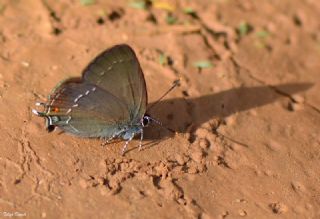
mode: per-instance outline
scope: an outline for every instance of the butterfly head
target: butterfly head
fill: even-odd
[[[153,121],[151,117],[149,116],[151,115],[145,114],[142,119],[142,122],[141,122],[144,128],[145,127],[146,127]]]

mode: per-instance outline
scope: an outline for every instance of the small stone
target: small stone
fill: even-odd
[[[228,218],[226,217],[230,214],[228,213],[230,212],[226,211],[222,213],[219,218],[224,218],[222,219],[226,218]]]
[[[244,147],[242,146],[241,145],[236,143],[232,143],[231,145],[231,149],[234,151],[239,151]]]
[[[125,162],[127,163],[120,163],[120,169],[123,170],[128,170],[129,168],[129,163]]]
[[[118,164],[126,161],[124,160],[126,159],[117,158],[117,160],[116,158],[114,162]]]
[[[279,142],[272,140],[267,144],[267,146],[268,148],[273,151],[277,152],[282,150],[283,148],[283,147]]]
[[[292,45],[296,45],[298,42],[297,36],[296,36],[292,34],[288,36],[287,40],[286,40],[288,44]]]
[[[268,206],[272,209],[273,213],[278,214],[284,213],[288,211],[288,207],[282,203],[278,202],[276,203],[272,203]]]
[[[269,32],[274,33],[278,30],[278,29],[274,23],[273,22],[269,22],[266,27]]]
[[[268,170],[266,170],[263,172],[265,176],[272,176],[273,175],[272,171],[267,169]]]
[[[289,110],[292,111],[298,111],[303,109],[304,108],[302,104],[293,102],[289,102],[288,107]]]
[[[234,124],[235,124],[235,117],[233,116],[227,116],[229,117],[225,118],[225,120],[224,120],[226,125],[229,126],[230,126]]]
[[[205,219],[211,219],[212,217],[205,213],[202,213],[200,218]],[[195,217],[198,218],[200,217]]]
[[[109,187],[103,186],[101,187],[100,187],[99,191],[100,189],[100,194],[103,196],[110,195],[111,193],[110,189],[107,188]]]
[[[307,23],[306,15],[303,11],[299,11],[297,12],[296,12],[293,18],[294,23],[298,26],[301,26]]]
[[[304,103],[305,99],[304,97],[298,94],[296,94],[292,96],[293,101],[296,103]]]
[[[311,210],[313,207],[310,203],[306,203],[305,206],[305,207],[307,210]]]
[[[178,203],[182,205],[186,205],[187,204],[185,199],[181,198],[180,197],[177,201]]]
[[[242,198],[243,199],[236,199],[235,202],[238,203],[247,203],[247,201],[246,200]]]
[[[191,155],[192,160],[193,160],[198,163],[200,163],[202,160],[204,156],[203,152],[201,151],[203,150],[198,150],[191,153]]]
[[[193,165],[188,168],[188,173],[190,174],[194,174],[198,173],[198,168],[197,170],[196,166]]]
[[[299,182],[291,182],[292,189],[296,192],[305,192],[306,190],[305,186]]]
[[[251,109],[249,112],[249,114],[253,116],[257,116],[257,111],[255,109]]]
[[[205,138],[208,134],[209,133],[207,129],[202,128],[198,128],[195,133],[198,138]]]
[[[185,160],[184,160],[183,156],[182,156],[179,154],[178,153],[175,157],[176,160],[179,165],[181,165],[181,166],[185,164]]]
[[[127,34],[123,33],[121,36],[122,40],[127,41],[128,41],[129,37]]]
[[[96,180],[98,185],[104,185],[105,181],[105,178],[101,177],[98,177],[97,180]]]
[[[241,209],[240,211],[239,209],[239,215],[243,217],[247,215],[247,212],[245,210]]]
[[[52,70],[57,70],[58,68],[58,66],[56,65],[54,65],[52,66],[51,67]]]
[[[30,65],[30,63],[26,61],[22,61],[21,64],[21,65],[25,67],[29,67]]]
[[[199,173],[204,173],[202,172],[206,171],[207,167],[206,169],[206,165],[202,164],[199,164],[197,167],[197,169]]]
[[[210,142],[205,138],[201,138],[199,141],[199,145],[202,149],[206,149],[209,148],[210,144]]]

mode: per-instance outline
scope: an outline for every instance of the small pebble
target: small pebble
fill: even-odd
[[[181,198],[180,197],[177,201],[178,203],[182,205],[186,205],[187,204],[185,199]]]
[[[288,44],[292,45],[296,45],[298,42],[298,40],[296,36],[294,35],[289,35],[286,41]]]
[[[257,111],[255,109],[251,109],[249,112],[249,114],[253,116],[257,116]]]
[[[274,23],[273,22],[269,22],[267,25],[267,27],[266,27],[269,32],[274,33],[278,30],[278,29]]]
[[[199,164],[197,167],[198,172],[202,173],[202,172],[206,171],[206,166],[202,164]]]
[[[265,176],[272,176],[273,174],[271,170],[266,170],[263,172]]]
[[[194,174],[198,173],[198,169],[193,165],[188,168],[188,173],[190,174]]]
[[[105,186],[103,186],[99,188],[100,194],[103,196],[110,195],[111,193],[110,189],[109,189]]]
[[[284,213],[288,211],[288,207],[285,205],[279,202],[275,203],[272,203],[268,206],[272,209],[273,213],[278,214]]]
[[[207,129],[202,128],[198,128],[195,133],[198,138],[205,138],[208,134],[209,133]]]
[[[240,211],[239,209],[239,215],[243,217],[247,215],[247,212],[245,210],[241,209]]]
[[[231,149],[234,151],[239,151],[244,147],[239,144],[235,143],[231,143]]]
[[[205,219],[211,219],[212,217],[205,213],[202,213],[200,218]],[[195,217],[198,218],[200,217]]]
[[[296,103],[304,103],[305,99],[304,97],[298,94],[296,94],[292,96],[293,101]]]
[[[198,163],[200,163],[202,160],[204,156],[203,152],[201,150],[197,150],[197,151],[192,152],[191,156],[192,160],[193,160]]]
[[[236,199],[235,202],[240,203],[246,203],[248,202],[244,199]]]
[[[30,65],[30,63],[25,61],[23,61],[21,62],[22,66],[27,67],[31,66]]]
[[[289,102],[288,107],[289,110],[292,111],[298,111],[303,109],[303,105],[299,103]]]
[[[305,192],[306,190],[305,186],[299,182],[291,182],[292,189],[296,192]]]
[[[209,148],[210,144],[210,142],[205,138],[201,138],[199,141],[199,145],[202,149],[206,149]]]
[[[185,161],[183,157],[179,154],[178,153],[175,157],[176,160],[178,164],[182,166],[183,165],[185,164]]]
[[[303,26],[302,25],[307,23],[306,15],[303,11],[300,11],[296,12],[293,18],[295,24],[299,26]]]
[[[235,117],[233,116],[227,116],[229,117],[225,118],[225,120],[224,120],[226,125],[229,126],[235,124]]]
[[[58,68],[58,66],[56,65],[54,65],[52,66],[51,67],[52,70],[57,70]]]
[[[121,36],[122,40],[127,41],[129,38],[130,37],[126,34],[124,32]]]
[[[277,152],[282,150],[283,148],[283,147],[279,142],[272,140],[267,144],[267,146],[268,148],[273,151]]]
[[[305,206],[305,207],[307,210],[311,210],[313,207],[310,203],[306,203]]]

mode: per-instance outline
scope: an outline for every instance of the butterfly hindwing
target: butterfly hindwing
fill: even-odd
[[[129,117],[126,105],[116,97],[106,91],[95,85],[83,82],[66,81],[57,88],[54,91],[50,96],[49,100],[49,104],[46,110],[49,120],[49,124],[60,127],[62,129],[73,134],[86,137],[110,137],[121,129],[121,124],[126,124]]]

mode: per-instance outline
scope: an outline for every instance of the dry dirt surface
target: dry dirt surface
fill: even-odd
[[[114,1],[72,0],[57,1],[51,0],[0,0],[0,217],[43,218],[228,218],[320,218],[320,180],[319,175],[320,157],[320,2],[316,0],[193,0]],[[176,79],[181,78],[181,85],[168,95],[150,112],[168,127],[177,130],[176,136],[157,126],[145,128],[144,150],[138,152],[139,136],[130,143],[128,152],[123,156],[119,155],[124,141],[115,141],[103,147],[101,139],[89,139],[72,136],[57,130],[51,134],[46,132],[43,119],[30,113],[36,101],[44,101],[54,86],[61,80],[80,75],[87,63],[103,50],[120,43],[130,44],[136,52],[144,72],[148,90],[149,103],[156,101],[172,84]]]

